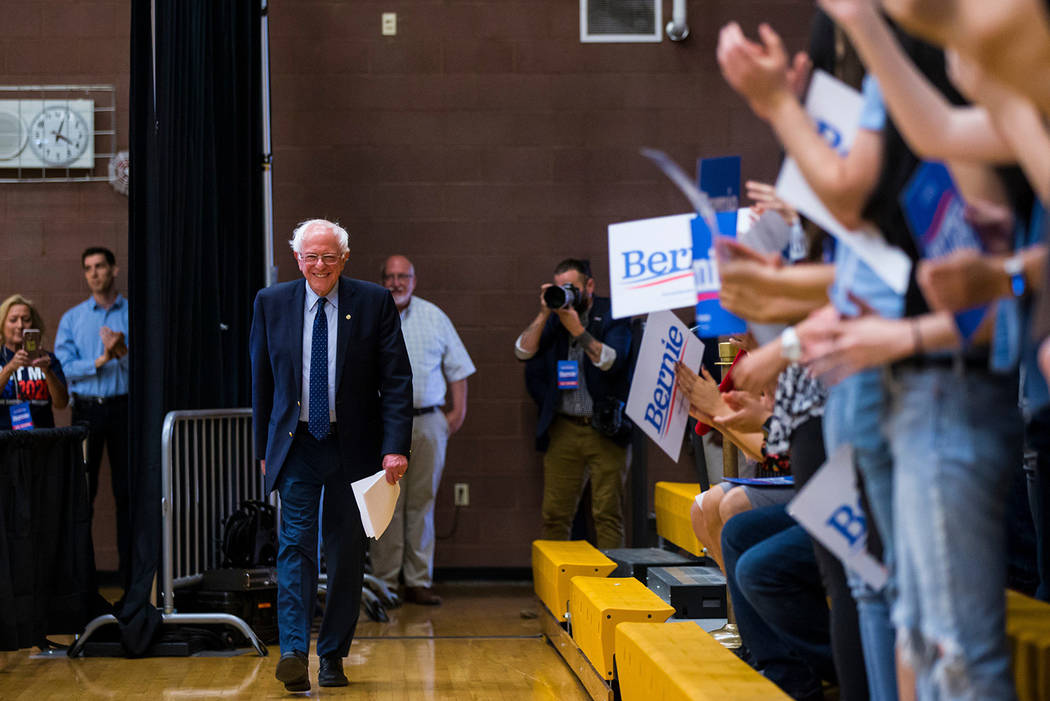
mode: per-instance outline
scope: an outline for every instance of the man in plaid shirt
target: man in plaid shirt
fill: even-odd
[[[387,259],[382,270],[382,284],[390,290],[401,317],[402,329],[412,368],[414,413],[410,467],[401,481],[401,492],[391,524],[381,538],[371,546],[373,573],[392,588],[396,587],[399,573],[403,574],[407,602],[425,605],[438,605],[442,601],[431,589],[435,540],[434,504],[444,465],[447,441],[462,425],[466,415],[467,378],[475,372],[475,367],[447,315],[433,303],[413,295],[416,283],[414,266],[405,256],[395,255]],[[452,405],[444,412],[446,395]]]

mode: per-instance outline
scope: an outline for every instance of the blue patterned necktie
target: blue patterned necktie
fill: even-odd
[[[309,383],[310,393],[308,430],[318,441],[326,438],[330,430],[330,421],[328,401],[328,333],[325,306],[326,299],[322,297],[318,300],[316,313],[312,331],[311,363]]]

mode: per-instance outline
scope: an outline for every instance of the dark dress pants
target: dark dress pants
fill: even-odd
[[[366,545],[366,539],[349,478],[340,467],[338,442],[334,432],[321,442],[315,439],[301,423],[276,485],[281,498],[281,518],[277,564],[278,572],[278,619],[281,651],[309,652],[310,630],[316,603],[318,574],[317,539],[319,519],[326,556],[328,584],[325,610],[317,641],[317,655],[336,654],[343,658],[348,654],[359,614]],[[323,517],[319,518],[323,490]]]
[[[786,512],[784,504],[751,510],[737,515],[724,524],[722,544],[728,586],[741,636],[750,654],[753,666],[795,699],[822,699],[820,678],[835,680],[835,674],[830,645],[828,611],[810,537]]]
[[[127,395],[108,399],[103,403],[87,400],[74,401],[71,420],[73,424],[86,426],[89,432],[87,440],[87,466],[90,500],[93,515],[93,504],[98,491],[100,466],[104,447],[108,451],[112,490],[116,509],[119,568],[122,585],[126,593],[129,587],[131,552],[128,449],[129,442],[128,423],[128,400]]]

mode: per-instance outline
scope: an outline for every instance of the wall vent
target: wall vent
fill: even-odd
[[[658,42],[662,40],[661,0],[580,0],[580,32],[581,42],[595,43]]]

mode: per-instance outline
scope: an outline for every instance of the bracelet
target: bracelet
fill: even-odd
[[[913,318],[911,324],[914,348],[913,351],[913,355],[921,355],[924,351],[921,333],[919,327],[919,318]]]

